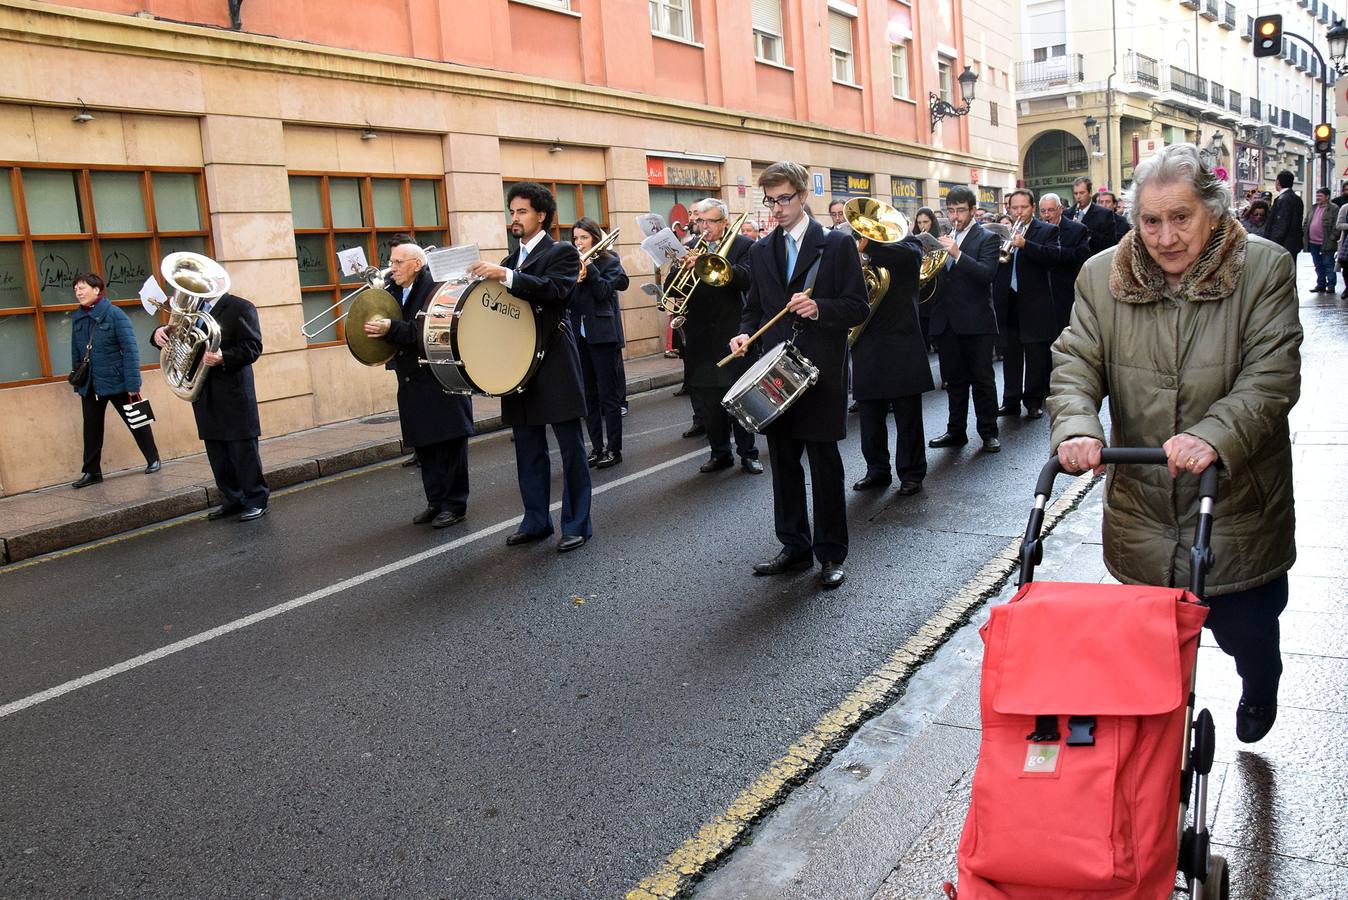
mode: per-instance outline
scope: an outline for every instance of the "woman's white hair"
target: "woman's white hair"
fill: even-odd
[[[1231,214],[1232,194],[1229,185],[1218,178],[1212,170],[1203,163],[1197,147],[1192,142],[1168,145],[1135,168],[1133,184],[1124,192],[1130,224],[1136,225],[1139,212],[1138,196],[1145,187],[1184,183],[1190,186],[1216,220]]]

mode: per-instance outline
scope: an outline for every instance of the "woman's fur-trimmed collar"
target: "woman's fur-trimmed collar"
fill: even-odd
[[[1114,298],[1122,302],[1142,304],[1156,302],[1168,295],[1176,299],[1197,302],[1223,299],[1233,294],[1243,273],[1248,235],[1238,221],[1228,215],[1221,219],[1199,257],[1184,274],[1178,287],[1172,290],[1167,287],[1164,272],[1148,253],[1136,229],[1131,230],[1120,240],[1114,255],[1109,278],[1109,287]]]

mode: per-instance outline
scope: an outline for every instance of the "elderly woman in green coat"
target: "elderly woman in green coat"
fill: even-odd
[[[1101,470],[1100,456],[1106,437],[1098,414],[1105,396],[1110,398],[1112,445],[1164,447],[1170,470],[1122,465],[1109,474],[1105,497],[1104,544],[1106,568],[1121,582],[1176,586],[1188,583],[1189,548],[1197,515],[1197,477],[1211,464],[1223,467],[1212,540],[1215,563],[1207,578],[1208,623],[1220,647],[1234,658],[1244,686],[1235,721],[1239,740],[1259,741],[1273,725],[1281,670],[1278,616],[1287,604],[1288,572],[1295,559],[1292,465],[1288,413],[1299,397],[1301,340],[1293,260],[1280,246],[1248,234],[1232,214],[1230,189],[1202,162],[1193,144],[1170,145],[1137,167],[1128,205],[1134,227],[1115,248],[1092,257],[1079,276],[1070,324],[1056,342],[1049,400],[1052,446],[1066,471]]]

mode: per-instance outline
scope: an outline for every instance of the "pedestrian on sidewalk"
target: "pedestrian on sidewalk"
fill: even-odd
[[[140,359],[135,336],[129,317],[106,296],[104,279],[95,274],[76,275],[73,287],[79,309],[73,314],[71,335],[72,371],[78,373],[83,367],[87,373],[83,381],[73,386],[82,403],[84,457],[81,476],[71,487],[79,489],[102,481],[101,464],[106,409],[110,402],[128,427],[146,462],[145,474],[152,474],[160,470],[160,460],[150,424],[132,429],[124,406],[141,399]]]
[[[1316,191],[1315,203],[1306,215],[1304,241],[1315,268],[1317,278],[1313,293],[1335,293],[1337,277],[1334,267],[1334,257],[1338,242],[1336,223],[1338,209],[1330,201],[1328,188],[1321,188]]]
[[[1236,714],[1236,737],[1249,744],[1263,738],[1275,722],[1281,665],[1278,618],[1288,599],[1287,573],[1295,560],[1292,467],[1288,414],[1300,395],[1300,327],[1293,258],[1265,239],[1249,236],[1232,214],[1230,189],[1203,163],[1193,143],[1166,147],[1137,168],[1129,199],[1135,228],[1114,249],[1093,257],[1083,269],[1070,325],[1055,344],[1051,394],[1052,446],[1066,471],[1099,470],[1105,435],[1097,412],[1106,395],[1110,398],[1113,446],[1164,447],[1169,459],[1169,474],[1149,467],[1116,466],[1107,483],[1103,537],[1105,562],[1111,574],[1123,583],[1187,585],[1190,547],[1198,510],[1196,476],[1210,465],[1220,463],[1224,470],[1211,542],[1215,560],[1207,578],[1208,622],[1219,646],[1234,659],[1244,687]]]

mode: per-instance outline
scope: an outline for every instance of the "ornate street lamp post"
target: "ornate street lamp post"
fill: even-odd
[[[975,98],[975,87],[978,76],[967,65],[958,78],[963,101],[962,105],[957,107],[944,99],[934,92],[929,92],[929,97],[931,124],[931,130],[934,132],[939,121],[946,117],[957,117],[969,115],[971,103]]]

